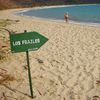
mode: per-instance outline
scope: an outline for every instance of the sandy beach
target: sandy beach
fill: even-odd
[[[100,26],[93,26],[78,24],[67,23],[63,22],[59,22],[46,20],[22,16],[20,16],[14,15],[14,12],[24,10],[28,10],[26,9],[15,9],[11,10],[4,10],[0,11],[0,19],[8,19],[16,21],[17,19],[17,22],[13,22],[11,25],[7,25],[6,28],[17,33],[21,33],[25,30],[30,31],[34,31],[38,32],[43,35],[49,39],[47,43],[42,46],[39,50],[35,51],[31,51],[29,52],[30,58],[30,62],[32,77],[32,83],[33,87],[34,95],[35,96],[33,100],[93,100],[93,97],[96,96],[100,99]],[[26,57],[26,53],[25,52],[21,53],[11,53],[10,49],[9,36],[8,32],[1,29],[0,34],[0,54],[2,50],[2,52],[5,53],[6,57],[4,59],[0,60],[0,100],[32,100],[30,97],[29,83],[28,76]]]

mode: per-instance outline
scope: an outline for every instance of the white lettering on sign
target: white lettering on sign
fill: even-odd
[[[32,39],[28,40],[16,41],[13,42],[13,46],[18,46],[22,45],[33,44],[40,43],[40,39],[39,38],[37,39]]]
[[[13,46],[21,45],[21,42],[19,41],[15,41],[14,43],[13,41]]]
[[[33,39],[29,40],[22,40],[21,42],[22,46],[24,44],[31,44],[40,43],[40,39]]]

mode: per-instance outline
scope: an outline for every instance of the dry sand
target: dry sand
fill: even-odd
[[[99,96],[100,99],[100,82],[96,82],[100,80],[100,27],[84,25],[78,25],[66,23],[57,22],[53,22],[41,19],[26,17],[21,16],[17,16],[12,13],[15,11],[17,11],[17,9],[13,10],[10,10],[0,11],[0,19],[6,19],[19,20],[19,22],[18,22],[14,24],[14,23],[6,27],[6,28],[14,31],[19,33],[25,31],[23,30],[32,31],[36,31],[49,38],[49,41],[44,45],[37,51],[30,51],[30,61],[32,77],[32,81],[35,98],[32,100],[92,100],[93,96]],[[18,53],[12,54],[9,49],[10,49],[9,40],[9,36],[7,32],[2,30],[1,32],[0,30],[0,48],[5,50],[5,46],[7,50],[7,57],[4,59],[0,61],[0,100],[31,100],[30,96],[29,98],[30,93],[29,86],[28,77],[26,65],[26,53]]]

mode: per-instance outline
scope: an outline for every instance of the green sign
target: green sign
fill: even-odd
[[[12,53],[20,52],[24,52],[33,50],[34,51],[39,49],[44,43],[48,41],[48,39],[42,35],[38,34],[40,33],[34,32],[27,32],[23,33],[13,34],[10,35],[10,39],[11,49]]]
[[[49,40],[45,37],[36,32],[23,32],[25,33],[11,34],[10,35],[10,39],[11,49],[12,53],[21,52],[26,52],[27,59],[28,71],[29,82],[30,88],[31,98],[35,97],[33,95],[32,83],[31,74],[30,68],[29,57],[29,51],[32,50],[38,50],[44,43],[48,41]]]

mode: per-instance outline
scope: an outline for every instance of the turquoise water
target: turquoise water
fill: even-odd
[[[100,4],[95,4],[97,5],[82,5],[72,6],[66,7],[68,6],[64,7],[56,7],[52,8],[38,9],[33,9],[25,12],[21,12],[18,14],[21,14],[29,16],[33,16],[37,17],[50,19],[55,20],[64,20],[64,13],[68,12],[70,17],[70,20],[78,22],[83,22],[96,23],[100,23]]]

